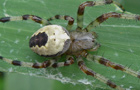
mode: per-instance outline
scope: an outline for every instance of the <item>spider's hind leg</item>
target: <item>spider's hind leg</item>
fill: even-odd
[[[110,67],[116,70],[120,70],[121,71],[129,74],[138,78],[140,78],[140,73],[138,73],[138,72],[133,70],[128,67],[115,63],[110,61],[106,59],[101,56],[91,55],[89,54],[87,57],[88,60],[93,61],[97,63],[101,64],[107,67]]]
[[[81,59],[83,58],[78,58],[77,63],[78,61],[78,65],[81,71],[85,72],[84,73],[93,77],[106,84],[112,88],[119,90],[125,90],[125,89],[117,85],[110,80],[99,74],[95,72],[87,67],[86,66],[83,60]]]
[[[74,63],[74,60],[72,56],[68,56],[66,61],[64,62],[56,62],[56,60],[49,60],[45,61],[42,63],[34,63],[26,62],[15,60],[8,59],[1,56],[0,55],[0,59],[10,64],[12,64],[16,66],[26,67],[39,68],[44,68],[51,67],[55,68],[59,67],[68,66]]]

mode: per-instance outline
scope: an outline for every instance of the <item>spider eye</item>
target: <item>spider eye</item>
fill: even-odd
[[[69,33],[66,29],[61,26],[57,25],[50,25],[46,26],[40,29],[32,35],[32,36],[29,43],[30,48],[36,53],[42,56],[49,57],[59,56],[60,55],[64,53],[68,50],[69,47],[71,42]]]

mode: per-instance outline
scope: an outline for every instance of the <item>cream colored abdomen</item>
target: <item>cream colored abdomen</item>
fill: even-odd
[[[70,40],[69,34],[67,33],[66,32],[61,26],[57,25],[49,25],[47,26],[46,26],[40,29],[31,36],[33,36],[39,34],[37,33],[41,33],[45,32],[48,36],[48,40],[47,43],[43,46],[40,47],[37,45],[33,47],[30,48],[36,53],[40,55],[49,56],[55,55],[56,54],[62,52],[64,53],[69,47],[64,47],[66,41],[69,40]]]

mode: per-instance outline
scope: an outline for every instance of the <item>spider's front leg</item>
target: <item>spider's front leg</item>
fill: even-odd
[[[78,9],[77,16],[77,29],[75,30],[82,30],[83,26],[83,18],[86,5],[88,7],[95,6],[99,6],[108,4],[112,4],[112,3],[116,5],[122,9],[124,12],[125,10],[121,4],[112,0],[103,0],[101,1],[87,1],[81,4]]]
[[[71,30],[74,22],[74,18],[70,16],[66,15],[55,15],[55,16],[48,19],[47,20],[47,21],[51,21],[55,19],[66,20],[68,21],[68,23],[66,27],[67,30]]]
[[[37,68],[44,68],[51,67],[55,68],[59,67],[68,66],[74,63],[74,58],[72,56],[68,56],[65,62],[56,62],[56,60],[49,60],[45,61],[42,63],[37,63],[23,62],[21,61],[8,59],[1,56],[0,55],[0,59],[10,64],[12,64],[16,66],[28,67]]]
[[[139,20],[140,22],[140,15],[130,14],[122,14],[114,12],[109,12],[111,13],[106,13],[102,15],[97,18],[95,18],[97,19],[93,21],[83,30],[87,31],[91,31],[91,30],[99,25],[108,19],[112,17],[114,18],[118,18],[132,20]]]
[[[87,67],[86,66],[83,60],[81,59],[83,58],[78,58],[77,60],[79,68],[80,68],[80,70],[84,72],[84,73],[93,77],[106,84],[112,88],[119,90],[125,90],[125,89],[117,85],[110,80],[99,74],[95,72]]]
[[[41,17],[33,15],[25,15],[21,16],[16,16],[6,17],[0,18],[0,22],[4,22],[3,23],[10,21],[14,21],[25,20],[32,20],[37,23],[39,23],[43,25],[49,25],[50,24],[48,20],[42,19]]]

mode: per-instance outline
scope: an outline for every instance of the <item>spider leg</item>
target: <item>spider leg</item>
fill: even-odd
[[[75,30],[82,30],[83,26],[83,19],[84,11],[86,6],[90,7],[93,6],[97,6],[109,4],[113,4],[112,3],[116,5],[122,9],[124,12],[125,10],[121,4],[116,2],[112,0],[103,0],[101,1],[87,1],[81,4],[78,9],[77,16],[77,29]]]
[[[101,64],[105,66],[110,67],[116,70],[120,70],[133,76],[140,78],[140,74],[136,71],[133,70],[128,67],[126,67],[122,65],[112,62],[106,59],[101,56],[91,55],[89,54],[87,57],[87,59],[91,61],[95,61],[97,63]]]
[[[48,19],[46,20],[49,21],[54,20],[54,19],[67,20],[68,22],[67,26],[66,27],[67,30],[71,30],[72,27],[74,22],[74,18],[70,16],[66,15],[55,15],[55,16]]]
[[[126,90],[122,88],[123,87],[118,86],[114,83],[108,79],[101,75],[95,72],[87,67],[86,66],[83,60],[81,59],[83,58],[78,58],[77,63],[78,61],[78,65],[81,71],[85,72],[84,73],[93,77],[106,84],[112,88],[119,90]]]
[[[51,67],[55,68],[59,67],[68,66],[74,63],[74,60],[72,56],[67,57],[67,60],[64,62],[56,62],[56,60],[49,60],[45,61],[42,63],[37,63],[23,62],[21,61],[8,59],[1,56],[0,55],[0,59],[10,64],[12,64],[16,66],[28,67],[37,68],[44,68]]]
[[[95,20],[90,23],[84,30],[87,31],[87,32],[96,27],[100,24],[102,23],[111,17],[116,18],[128,19],[135,20],[140,20],[140,15],[128,14],[122,14],[114,12],[109,12],[111,13],[107,13],[100,16]]]
[[[0,22],[4,22],[3,23],[10,21],[14,21],[25,20],[32,20],[37,23],[39,23],[43,25],[47,25],[50,24],[49,21],[46,20],[34,15],[24,15],[22,16],[18,16],[6,17],[0,18]]]
[[[119,3],[115,1],[112,2],[116,5],[124,12],[126,11],[123,6]]]

